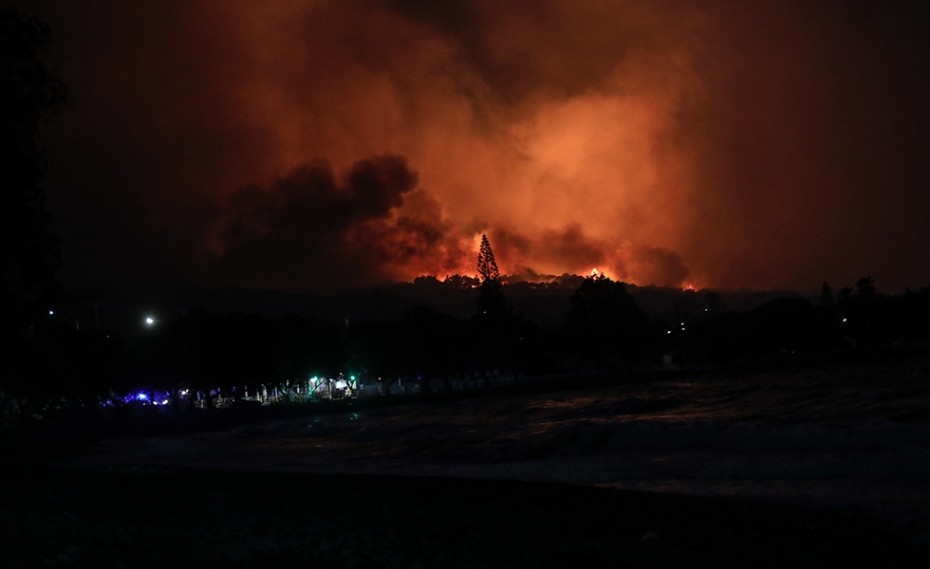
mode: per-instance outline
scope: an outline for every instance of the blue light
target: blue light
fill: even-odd
[[[147,394],[143,392],[138,392],[134,398],[138,401],[148,401],[149,398]]]

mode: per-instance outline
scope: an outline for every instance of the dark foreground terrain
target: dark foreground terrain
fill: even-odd
[[[930,567],[930,355],[738,374],[657,377],[638,382],[501,393],[463,393],[444,398],[353,401],[338,405],[224,410],[217,412],[42,421],[0,430],[0,567],[198,567],[356,567],[360,568],[535,567],[740,567]]]
[[[164,468],[68,469],[37,465],[6,468],[0,521],[3,567],[569,567],[922,567],[927,551],[904,533],[867,514],[850,510],[818,509],[729,498],[640,493],[604,488],[534,482]]]

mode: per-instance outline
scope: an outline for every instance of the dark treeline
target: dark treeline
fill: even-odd
[[[57,406],[91,405],[112,393],[143,389],[176,392],[182,388],[241,396],[245,387],[353,373],[366,383],[379,382],[385,395],[398,380],[424,394],[449,389],[452,381],[469,380],[478,385],[555,375],[600,374],[622,381],[637,372],[686,369],[717,370],[796,359],[874,356],[908,348],[923,348],[930,335],[930,287],[894,296],[880,295],[869,277],[834,294],[826,283],[820,299],[813,301],[795,296],[775,299],[748,310],[728,310],[717,293],[708,291],[686,293],[674,306],[675,320],[651,318],[640,308],[626,285],[599,275],[582,279],[564,306],[560,326],[540,326],[513,309],[499,277],[485,278],[472,290],[474,313],[464,319],[427,306],[407,308],[399,317],[334,323],[296,315],[270,316],[194,309],[131,334],[78,330],[65,319],[48,318],[33,329],[28,348],[17,356],[20,374],[8,377],[3,388],[25,408],[42,413],[51,401]]]
[[[680,344],[681,360],[693,365],[707,364],[718,367],[743,362],[763,361],[781,357],[831,355],[871,356],[924,347],[930,333],[927,322],[930,315],[930,287],[891,296],[878,293],[872,278],[864,277],[853,287],[842,288],[835,296],[828,284],[824,282],[820,298],[816,301],[795,297],[774,299],[746,312],[733,312],[724,310],[702,317],[699,311],[691,334],[685,335]],[[713,307],[717,295],[708,292],[705,304]]]

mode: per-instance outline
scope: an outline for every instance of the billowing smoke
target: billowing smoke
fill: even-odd
[[[455,242],[448,239],[439,208],[425,190],[417,190],[418,178],[401,156],[383,155],[359,161],[338,178],[329,164],[321,161],[296,167],[288,176],[276,179],[266,186],[250,185],[233,192],[226,205],[227,216],[218,227],[219,243],[215,265],[227,282],[248,286],[297,290],[337,290],[402,279],[419,266],[444,267],[462,255]],[[401,209],[409,199],[409,211],[402,213]]]
[[[413,278],[419,275],[472,274],[479,224],[455,224],[444,217],[441,205],[427,190],[418,187],[418,176],[401,156],[385,154],[356,162],[338,177],[329,163],[321,160],[300,165],[289,174],[263,186],[254,184],[240,188],[214,210],[224,211],[216,227],[217,240],[213,250],[213,269],[222,281],[242,286],[275,288],[289,290],[339,290]],[[504,229],[489,229],[498,257],[512,279],[546,280],[567,272],[586,274],[593,267],[616,278],[648,284],[682,284],[689,273],[675,253],[647,246],[614,245],[591,238],[578,223],[571,223],[559,231],[545,231],[536,239]]]
[[[871,274],[883,289],[930,283],[922,245],[930,240],[929,143],[930,57],[926,16],[901,3],[744,2],[528,0],[507,1],[348,0],[237,2],[142,0],[91,5],[37,0],[26,6],[50,23],[53,35],[50,58],[70,90],[73,104],[50,125],[48,144],[55,170],[48,189],[69,275],[100,281],[135,278],[254,285],[306,290],[474,270],[475,237],[487,231],[504,273],[534,275],[600,270],[636,284],[817,288],[824,279],[840,285]],[[387,154],[405,157],[409,164],[387,176]]]
[[[504,231],[492,232],[496,250],[500,250],[501,263],[515,278],[533,281],[550,280],[566,272],[581,275],[589,274],[596,270],[612,278],[644,285],[652,284],[680,286],[689,284],[689,271],[679,256],[671,251],[647,245],[619,244],[600,241],[588,235],[580,224],[572,223],[562,229],[543,232],[537,241]],[[527,259],[535,259],[535,265],[531,266],[520,264]]]

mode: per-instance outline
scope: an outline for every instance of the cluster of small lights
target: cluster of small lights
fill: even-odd
[[[680,329],[682,331],[686,331],[686,325],[683,321],[679,323]],[[672,334],[673,330],[669,329],[666,332],[667,336],[668,335]]]
[[[340,373],[337,378],[314,376],[302,381],[287,381],[282,385],[260,386],[257,392],[251,392],[246,386],[243,397],[248,400],[258,400],[265,404],[294,396],[299,400],[322,398],[353,398],[358,396],[359,387],[357,374],[350,374],[347,378]],[[218,398],[221,406],[232,401],[232,397],[218,387],[203,392],[195,391],[188,388],[180,389],[176,392],[154,390],[143,390],[133,391],[125,395],[99,399],[98,404],[102,407],[114,407],[122,405],[165,407],[176,401],[202,407],[205,397]],[[235,386],[232,391],[237,392]]]
[[[164,406],[170,404],[170,394],[164,391],[160,397],[157,392],[138,391],[130,394],[122,398],[123,404],[129,404],[134,403],[143,405]],[[112,406],[116,402],[109,399],[104,402],[104,406]]]
[[[355,374],[350,374],[347,379],[340,373],[338,378],[330,378],[315,376],[310,377],[307,381],[285,382],[284,386],[273,387],[267,391],[273,391],[272,400],[278,399],[281,393],[285,393],[293,389],[300,398],[305,393],[311,395],[320,388],[323,397],[327,397],[327,392],[341,391],[346,396],[354,396],[357,389],[357,378]],[[120,403],[125,404],[136,404],[158,406],[166,406],[170,404],[172,396],[169,392],[163,392],[161,397],[158,392],[146,391],[138,391],[113,399],[102,399],[99,403],[103,406],[113,406]],[[152,328],[160,322],[153,314],[145,314],[142,319],[144,326]],[[207,391],[209,397],[221,397],[221,389],[215,388]],[[191,395],[191,390],[186,388],[177,392],[177,396],[185,398]],[[196,398],[199,402],[204,394],[197,392]],[[249,392],[247,387],[244,395],[249,399]],[[49,316],[54,315],[54,309],[49,309]],[[263,385],[260,391],[266,390]]]

